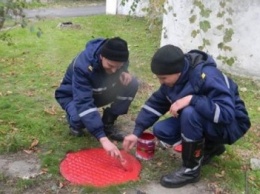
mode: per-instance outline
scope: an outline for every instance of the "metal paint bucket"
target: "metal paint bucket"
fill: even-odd
[[[155,136],[153,134],[146,132],[144,132],[138,139],[137,143],[136,152],[136,157],[143,160],[149,160],[153,158],[155,151]]]

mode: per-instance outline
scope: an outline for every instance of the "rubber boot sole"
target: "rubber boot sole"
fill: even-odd
[[[200,180],[200,176],[196,177],[195,179],[189,180],[185,182],[178,184],[174,184],[166,183],[162,181],[160,181],[160,183],[163,187],[170,188],[179,188],[185,186],[185,185],[195,183],[199,181]]]

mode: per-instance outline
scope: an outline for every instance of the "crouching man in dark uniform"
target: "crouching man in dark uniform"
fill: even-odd
[[[154,134],[160,141],[172,145],[182,141],[182,166],[166,175],[162,176],[160,184],[166,187],[175,188],[199,181],[200,177],[201,165],[209,163],[213,157],[222,154],[225,150],[224,144],[232,144],[240,138],[247,132],[251,125],[245,105],[239,94],[237,84],[218,69],[215,62],[211,56],[201,51],[193,50],[184,55],[181,49],[172,45],[166,45],[161,48],[154,54],[151,64],[151,71],[156,75],[159,80],[161,85],[159,89],[151,95],[142,108],[138,115],[133,133],[125,137],[123,144],[124,149],[128,151],[135,145],[139,136],[148,128],[154,124],[153,129]],[[155,123],[160,117],[169,111],[171,116],[165,120],[161,120]]]
[[[86,44],[86,48],[73,59],[67,70],[59,88],[55,92],[55,98],[60,105],[66,112],[71,134],[77,136],[83,135],[85,129],[99,140],[105,150],[112,156],[117,156],[121,154],[118,149],[109,139],[120,141],[124,139],[124,134],[114,127],[114,123],[119,115],[127,114],[130,105],[136,95],[138,88],[138,81],[128,73],[128,62],[129,54],[127,42],[119,37],[114,37],[116,38],[106,39],[100,38],[91,40]],[[102,107],[110,104],[110,106],[103,110],[102,118],[98,111],[98,107]]]

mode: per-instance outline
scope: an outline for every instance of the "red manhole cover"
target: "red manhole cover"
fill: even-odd
[[[81,185],[89,185],[97,187],[102,187],[124,183],[130,181],[135,181],[139,179],[139,174],[141,170],[141,165],[139,161],[133,156],[129,154],[124,151],[121,151],[122,156],[127,162],[127,170],[123,168],[119,160],[108,155],[103,148],[97,148],[93,149],[89,149],[81,150],[77,152],[72,152],[67,154],[65,158],[60,165],[60,171],[64,178],[74,184]]]

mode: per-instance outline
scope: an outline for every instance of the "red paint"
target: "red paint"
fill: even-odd
[[[133,156],[125,151],[120,151],[126,163],[124,168],[119,159],[111,157],[107,154],[103,148],[95,148],[93,149],[87,149],[75,152],[68,153],[60,165],[60,171],[63,177],[72,183],[72,184],[99,187],[105,187],[125,183],[129,181],[134,181],[139,180],[139,174],[141,170],[141,165],[139,161]]]
[[[145,160],[149,160],[153,158],[155,151],[155,137],[154,135],[150,133],[145,132],[138,138],[136,152],[136,156],[137,158]]]
[[[175,146],[174,145],[173,149],[178,152],[182,152],[182,144],[179,144]]]
[[[121,162],[121,164],[125,171],[132,171],[133,169],[132,170],[132,165],[130,164],[128,160],[124,159],[123,159],[119,162]]]

